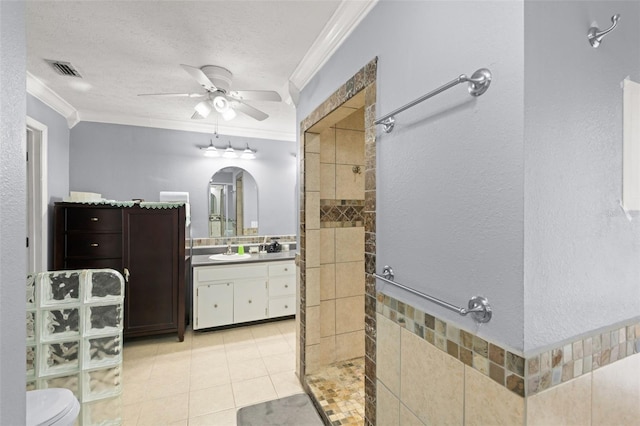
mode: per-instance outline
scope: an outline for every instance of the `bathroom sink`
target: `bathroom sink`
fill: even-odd
[[[213,260],[224,261],[235,261],[240,260],[247,259],[251,258],[251,255],[246,253],[245,254],[241,254],[235,253],[229,254],[221,253],[223,254],[218,254],[209,256],[209,259]]]

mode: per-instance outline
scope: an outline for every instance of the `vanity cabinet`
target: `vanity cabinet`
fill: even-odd
[[[293,261],[280,261],[276,262],[263,262],[237,265],[202,266],[194,267],[194,299],[193,304],[194,330],[280,317],[295,314],[295,266]]]
[[[136,205],[124,207],[108,204],[66,203],[56,203],[54,210],[54,270],[62,270],[92,268],[111,268],[119,271],[125,277],[124,328],[124,337],[134,337],[173,332],[177,332],[180,341],[184,340],[185,314],[184,278],[185,274],[185,206],[169,208],[147,208]]]

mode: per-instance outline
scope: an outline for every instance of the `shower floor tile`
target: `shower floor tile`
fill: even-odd
[[[365,396],[364,385],[364,358],[358,358],[333,364],[314,374],[307,376],[307,382],[311,390],[333,426],[342,425],[364,425],[364,400]]]

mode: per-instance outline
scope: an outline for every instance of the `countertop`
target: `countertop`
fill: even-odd
[[[237,265],[260,262],[276,261],[291,260],[295,259],[296,251],[281,251],[283,252],[256,254],[250,254],[250,258],[239,260],[213,260],[209,258],[210,254],[192,256],[192,267],[220,265],[228,265],[232,264]]]

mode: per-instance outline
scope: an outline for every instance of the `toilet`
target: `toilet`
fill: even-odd
[[[80,411],[80,405],[77,399],[70,390],[61,388],[52,388],[48,389],[33,390],[26,393],[26,426],[73,426]]]

